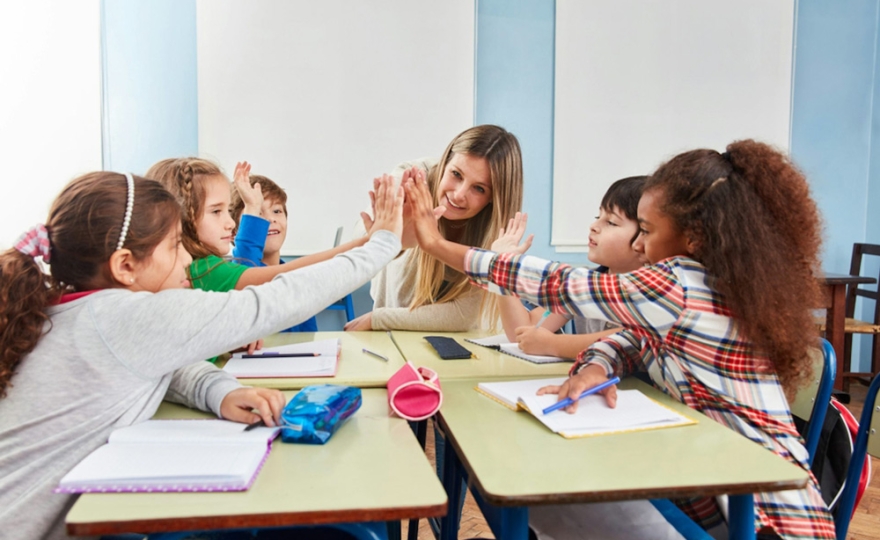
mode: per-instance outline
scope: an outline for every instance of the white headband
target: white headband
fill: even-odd
[[[134,180],[131,173],[125,173],[127,184],[127,197],[126,208],[120,235],[116,248],[117,251],[122,249],[128,232],[132,214],[134,198]]]

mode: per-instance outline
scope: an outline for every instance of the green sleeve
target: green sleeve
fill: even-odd
[[[190,267],[190,274],[192,288],[208,291],[223,292],[234,290],[237,283],[242,274],[247,270],[246,266],[227,261],[212,255],[205,258],[194,260]]]

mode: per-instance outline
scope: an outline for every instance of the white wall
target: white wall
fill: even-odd
[[[373,177],[393,168],[399,162],[428,155],[439,156],[452,137],[473,124],[474,66],[474,0],[422,1],[379,0],[364,2],[339,0],[261,1],[201,0],[197,3],[199,150],[202,156],[217,160],[230,174],[237,160],[250,160],[253,173],[266,175],[284,187],[288,193],[289,231],[284,253],[299,254],[330,248],[338,225],[351,233],[359,212],[370,205],[367,195]]]
[[[552,242],[559,249],[586,251],[588,226],[608,185],[625,176],[649,174],[662,162],[679,152],[695,148],[714,148],[722,152],[727,143],[740,138],[752,138],[789,148],[794,10],[794,0],[740,0],[721,2],[698,0],[557,0],[553,217]]]
[[[3,170],[0,185],[0,248],[8,248],[24,230],[36,223],[45,221],[52,200],[67,182],[80,174],[101,169],[101,73],[99,0],[30,0],[26,2],[0,2],[0,72],[3,82],[0,86],[0,162]]]

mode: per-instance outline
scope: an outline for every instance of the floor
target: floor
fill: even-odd
[[[880,459],[872,458],[873,477],[850,524],[848,538],[852,540],[880,540]],[[468,491],[460,526],[459,539],[480,538],[494,538],[481,512]],[[850,392],[852,400],[849,407],[856,417],[860,416],[864,401],[867,388],[857,384],[852,384]],[[433,535],[426,520],[420,520],[418,540],[433,540]],[[426,452],[430,461],[434,462],[434,451],[433,430],[429,426],[426,448]],[[406,538],[408,524],[403,523],[402,537]]]

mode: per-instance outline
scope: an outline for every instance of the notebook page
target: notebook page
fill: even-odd
[[[222,369],[239,378],[282,377],[330,377],[335,375],[337,364],[337,356],[319,356],[317,357],[293,357],[279,358],[275,357],[259,358],[231,358]]]
[[[152,488],[165,488],[184,491],[220,489],[244,489],[249,483],[267,452],[267,446],[260,444],[205,444],[201,445],[169,443],[164,445],[144,445],[134,443],[104,445],[88,456],[66,475],[59,484],[60,489],[76,489],[81,490],[106,489],[112,491],[148,491]]]
[[[510,344],[510,342],[504,333],[484,338],[475,339],[469,338],[465,338],[465,341],[486,347],[497,347],[506,344]]]
[[[340,347],[340,338],[330,339],[284,345],[280,346],[263,348],[255,354],[270,352],[285,353],[317,353],[322,356],[337,358]],[[232,358],[241,358],[245,353],[243,352],[233,353]]]
[[[580,400],[576,413],[572,414],[560,410],[544,415],[540,412],[557,401],[557,396],[553,395],[538,396],[530,395],[522,395],[520,399],[532,414],[554,432],[576,432],[595,433],[621,431],[651,427],[656,424],[665,424],[692,423],[688,419],[669,409],[660,405],[637,390],[618,390],[617,406],[613,409],[607,406],[604,396],[592,395]]]
[[[505,344],[499,345],[499,350],[504,353],[513,356],[538,364],[548,363],[565,362],[570,360],[559,357],[542,355],[533,355],[525,353],[520,349],[518,344],[512,343]]]
[[[179,420],[150,420],[137,424],[114,430],[109,437],[109,443],[207,443],[211,444],[253,442],[267,442],[274,439],[280,428],[259,427],[245,432],[246,424],[224,420],[214,419],[181,419]]]
[[[538,389],[550,385],[560,385],[568,378],[563,377],[559,378],[537,379],[517,381],[491,382],[478,383],[477,390],[500,402],[511,409],[517,409],[517,404],[520,396],[534,396]],[[553,397],[555,402],[555,394]]]

